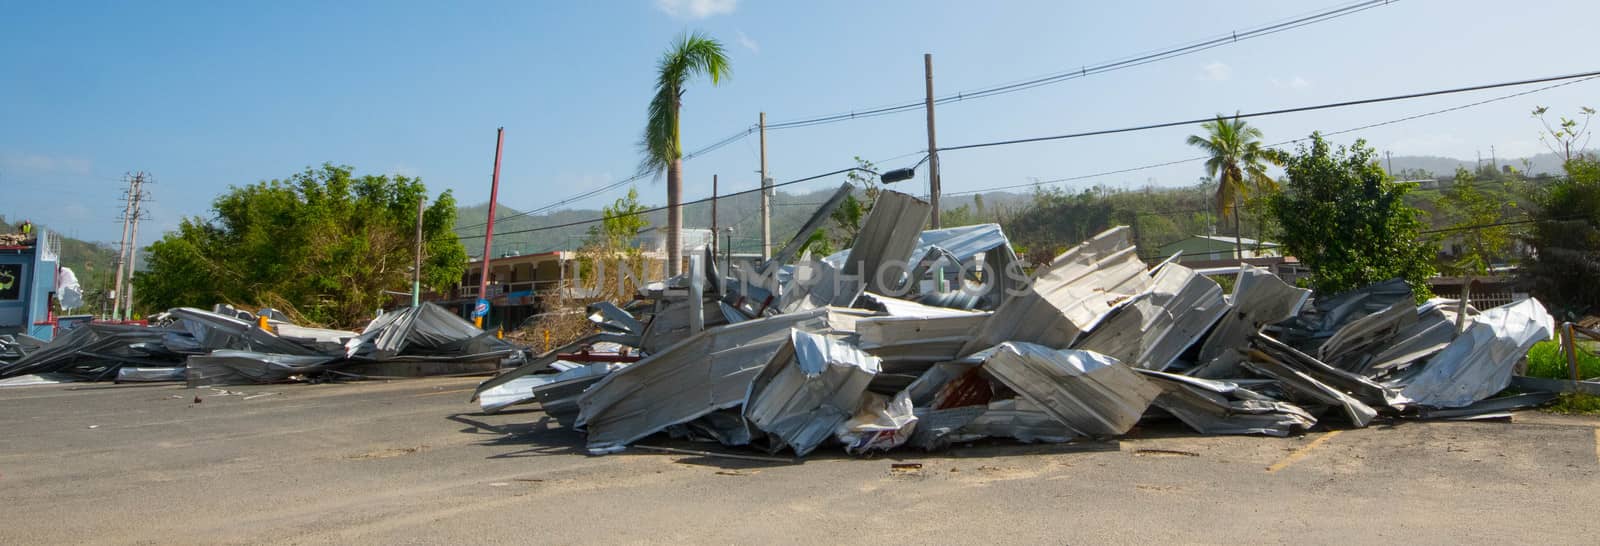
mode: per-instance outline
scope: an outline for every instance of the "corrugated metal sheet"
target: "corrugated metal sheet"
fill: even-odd
[[[963,348],[962,353],[968,354],[1009,341],[1034,343],[1056,348],[1068,347],[1084,332],[1094,327],[1116,303],[1149,289],[1151,280],[1130,242],[1128,227],[1118,227],[1107,231],[1057,257],[1050,266],[1039,271],[1029,289],[1020,295],[1007,299],[984,324],[973,340]]]
[[[880,192],[841,268],[842,282],[859,282],[865,291],[887,294],[898,293],[904,277],[910,270],[909,260],[933,207],[927,202],[906,194],[886,190]],[[842,293],[831,303],[841,306],[849,306],[855,294]],[[844,301],[841,296],[851,296],[851,301]]]
[[[1111,358],[1088,351],[1058,350],[1035,344],[1009,342],[999,345],[983,366],[984,370],[1045,412],[1078,434],[1089,436],[1111,436],[1126,433],[1162,391],[1125,365]]]
[[[1528,299],[1487,310],[1472,319],[1464,332],[1446,347],[1421,366],[1417,373],[1396,382],[1405,386],[1399,395],[1405,402],[1439,408],[1458,408],[1485,399],[1506,388],[1510,383],[1513,367],[1536,342],[1551,339],[1555,331],[1554,321],[1537,300]]]
[[[1153,404],[1173,415],[1197,432],[1204,434],[1260,434],[1281,437],[1308,429],[1316,424],[1316,418],[1302,408],[1288,403],[1276,401],[1230,382],[1209,380],[1161,372],[1143,370],[1144,376],[1163,389],[1163,394],[1156,398]]]
[[[1164,371],[1183,351],[1194,344],[1228,309],[1219,284],[1177,263],[1165,263],[1154,274],[1153,282],[1149,290],[1123,303],[1104,321],[1075,344],[1072,348],[1094,351],[1139,368]]]
[[[1238,376],[1237,365],[1242,358],[1237,350],[1246,347],[1251,336],[1261,331],[1263,327],[1295,316],[1310,296],[1311,291],[1291,286],[1262,268],[1244,265],[1236,279],[1229,309],[1200,347],[1196,362],[1198,366],[1186,373],[1192,376],[1215,379],[1224,379]]]
[[[807,454],[833,435],[860,408],[868,384],[879,371],[879,360],[838,338],[791,330],[788,342],[781,347],[751,383],[744,405],[744,416],[751,424],[775,437],[774,450],[789,446],[800,456]]]
[[[687,422],[715,410],[737,406],[743,402],[751,380],[787,340],[791,328],[813,333],[846,335],[854,331],[856,321],[868,315],[864,311],[834,308],[823,309],[761,318],[707,330],[606,377],[580,396],[577,425],[587,427],[589,452],[600,453],[619,451],[631,442],[675,424]]]

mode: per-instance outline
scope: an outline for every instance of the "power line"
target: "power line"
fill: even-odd
[[[1214,48],[1343,17],[1392,3],[1398,0],[1366,0],[1297,16],[1267,24],[1235,31],[1194,42],[1139,54],[1034,78],[959,92],[934,99],[935,105],[1001,95],[1117,70],[1124,69],[1201,52]],[[768,124],[767,129],[778,130],[813,126],[919,110],[925,107],[925,98],[902,103]],[[538,213],[615,189],[647,177],[642,173],[595,190],[576,195],[542,207],[503,218],[497,221]],[[684,156],[684,161],[710,152],[749,136],[757,129],[752,125],[702,149]],[[455,228],[469,229],[486,226],[485,223]]]
[[[653,172],[641,172],[632,176],[625,178],[602,187],[569,197],[547,205],[495,219],[500,222],[519,217],[527,216],[550,210],[560,206],[585,199],[655,175]],[[680,160],[687,161],[706,154],[741,140],[754,133],[756,127],[752,126],[742,131],[735,133],[712,144],[684,155]],[[487,222],[466,226],[457,226],[455,230],[462,230],[485,227]]]
[[[496,235],[506,235],[535,232],[579,226],[601,222],[608,219],[635,216],[668,210],[670,206],[660,206],[603,218],[569,222],[561,224],[531,228],[500,233]],[[806,182],[862,169],[855,167],[851,167],[780,183],[774,184],[765,189],[776,188]],[[721,199],[760,192],[764,188],[757,188],[748,190],[716,196],[715,199]],[[681,203],[680,207],[709,202],[714,198],[708,197]],[[485,237],[481,235],[457,235],[456,239],[471,239]]]
[[[1600,70],[1581,73],[1471,86],[1356,100],[1238,114],[1224,117],[1235,119],[1245,119],[1388,102],[1531,84],[1600,76]],[[1203,118],[1083,132],[979,143],[939,148],[940,152],[952,151],[1097,136],[1199,124],[1215,120],[1217,116]]]
[[[1251,118],[1412,99],[1554,81],[1577,80],[1568,84],[1600,77],[1600,70],[1581,73],[1455,88],[1274,110],[1234,115],[1235,119]],[[1203,123],[1216,118],[1201,118],[1192,120],[1159,123],[1140,126],[973,144],[942,148],[941,151],[949,151],[1010,145],[1139,131]],[[1539,89],[1476,103],[1413,116],[1329,134],[1337,134],[1436,114],[1543,90]],[[506,232],[502,234],[525,233],[585,225],[603,221],[601,218]],[[773,185],[776,188],[860,169],[853,167]],[[1153,165],[1077,177],[1081,178],[1145,169]],[[620,216],[630,216],[666,210],[670,207],[662,206]],[[763,191],[759,188],[725,195],[716,198],[730,197]],[[686,206],[711,201],[710,197],[682,203]],[[1189,162],[1197,159],[1185,159],[1156,165],[1160,166]],[[458,239],[478,238],[486,235],[460,235]],[[1272,146],[1280,146],[1303,139],[1295,139]],[[975,191],[993,191],[1002,188]],[[1064,178],[1050,183],[1069,180]]]
[[[1600,71],[1575,75],[1456,89],[1445,91],[1454,93],[1476,90],[1510,86],[1546,81],[1569,80],[1560,83],[1423,113],[1323,134],[1325,136],[1334,136],[1461,110],[1584,82],[1600,78]],[[946,192],[945,195],[960,195],[1054,184],[1151,169],[1205,160],[1208,156],[1199,156],[1127,168],[1029,183],[954,192]],[[1265,146],[1269,148],[1279,148],[1306,140],[1297,138]],[[1207,119],[1199,121],[1157,124],[1161,127],[1193,124],[1212,120]],[[1241,115],[1237,117],[1247,117],[1271,115],[1288,111],[1274,111]],[[1288,110],[1295,112],[1336,106],[1322,105],[1317,107],[1306,107]],[[1409,98],[1442,94],[1442,91],[1403,96]],[[1362,101],[1351,101],[1346,103],[1333,103],[1340,106],[1367,103]],[[1387,97],[1383,99],[1369,99],[1369,101],[1400,100]],[[1113,132],[1125,132],[1128,130],[1113,130]],[[1093,132],[1090,134],[1103,134],[1106,132]],[[942,152],[952,148],[942,148]]]
[[[1192,54],[1246,40],[1343,17],[1392,3],[1388,0],[1369,0],[1344,5],[1255,27],[1234,31],[1198,41],[1059,72],[1035,78],[959,92],[934,99],[935,105],[1007,94],[1088,76],[1142,65]],[[926,107],[924,98],[918,100],[858,110],[768,124],[768,129],[783,129],[805,127],[920,110]]]

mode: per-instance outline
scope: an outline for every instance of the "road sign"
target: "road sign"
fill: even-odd
[[[479,298],[475,304],[472,314],[473,317],[483,317],[488,314],[490,305],[488,300]]]

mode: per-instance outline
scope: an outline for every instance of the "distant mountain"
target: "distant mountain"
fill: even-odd
[[[1394,156],[1381,162],[1387,168],[1392,168],[1393,172],[1410,174],[1419,171],[1430,175],[1435,178],[1451,178],[1458,167],[1473,171],[1479,166],[1479,161],[1433,156]],[[1562,170],[1562,157],[1553,153],[1546,153],[1524,158],[1499,158],[1492,160],[1496,166],[1510,166],[1529,175],[1546,174],[1560,174]],[[1491,158],[1483,158],[1481,165],[1491,166]]]

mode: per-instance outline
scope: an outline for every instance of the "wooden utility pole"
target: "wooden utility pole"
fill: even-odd
[[[478,295],[479,299],[487,301],[487,285],[490,272],[492,242],[497,202],[498,184],[503,146],[503,127],[497,129],[497,141],[493,168],[491,194],[491,198],[489,202],[487,223],[482,258],[482,265]],[[484,316],[475,316],[474,325],[481,329],[484,321]]]
[[[926,102],[929,166],[929,182],[930,202],[932,206],[931,227],[935,229],[940,228],[940,175],[935,129],[933,78],[931,54],[925,54]]]
[[[413,274],[412,307],[420,306],[420,280],[423,258],[423,224],[426,195],[419,197],[415,232],[414,269]]]
[[[770,197],[771,188],[767,170],[766,147],[766,134],[765,113],[759,113],[760,152],[760,185],[761,189],[760,206],[762,241],[762,260],[770,259],[772,251],[772,245],[770,219]]]

